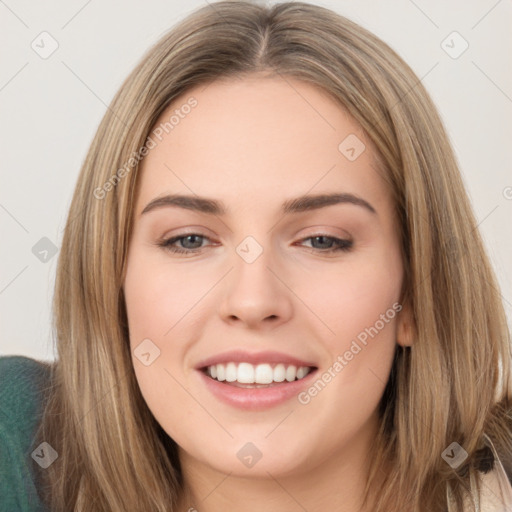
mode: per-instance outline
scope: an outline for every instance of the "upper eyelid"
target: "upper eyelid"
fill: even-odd
[[[309,230],[309,229],[313,230],[311,234],[302,236],[301,238],[307,238],[322,235],[337,238],[341,238],[346,237],[351,239],[352,235],[344,229],[331,227],[327,228],[322,228],[320,224],[317,226],[311,226],[305,229]],[[211,239],[216,237],[216,235],[210,235],[206,233],[210,230],[202,227],[188,226],[190,227],[182,228],[186,230],[172,235],[165,235],[159,238],[163,240],[168,240],[172,238],[177,238],[192,235],[199,235]],[[338,234],[328,233],[335,228],[339,233]]]

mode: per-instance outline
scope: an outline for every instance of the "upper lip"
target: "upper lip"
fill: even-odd
[[[231,350],[214,355],[199,362],[195,367],[195,369],[200,370],[216,364],[224,364],[230,362],[246,362],[255,365],[265,363],[280,363],[292,365],[299,367],[316,367],[313,362],[297,358],[284,353],[273,351],[248,352],[243,350]]]

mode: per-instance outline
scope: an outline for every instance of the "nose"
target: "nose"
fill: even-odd
[[[274,328],[284,323],[290,319],[293,313],[293,306],[292,301],[293,293],[286,284],[287,279],[281,268],[272,262],[269,251],[264,250],[260,256],[250,264],[236,254],[234,258],[234,267],[225,278],[222,291],[222,297],[219,304],[219,313],[223,321],[234,325],[239,324],[251,329]]]

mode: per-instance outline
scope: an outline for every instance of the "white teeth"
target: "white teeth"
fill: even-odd
[[[217,380],[219,381],[223,381],[226,379],[225,372],[225,366],[220,364],[217,364],[216,366]]]
[[[250,384],[255,382],[255,371],[254,366],[248,363],[239,363],[237,371],[237,382],[242,383]],[[232,363],[228,363],[228,365],[230,364]]]
[[[237,368],[235,364],[233,363],[228,363],[226,367],[225,375],[227,383],[228,382],[233,382],[237,380]]]
[[[293,365],[287,365],[280,363],[272,367],[272,365],[267,363],[255,365],[244,362],[238,363],[230,362],[226,364],[219,364],[207,367],[207,374],[214,379],[219,381],[234,382],[245,384],[270,384],[274,382],[292,381],[304,378],[312,369],[308,367],[297,367]]]
[[[299,379],[303,378],[306,374],[306,372],[307,368],[303,367],[299,367],[297,371],[297,379]]]
[[[294,366],[288,366],[286,372],[285,377],[288,382],[294,381],[296,377],[296,367]]]
[[[286,369],[284,365],[282,364],[278,364],[273,370],[273,380],[276,382],[282,382],[285,380],[286,376]]]
[[[255,379],[254,379],[257,383],[266,384],[273,382],[273,372],[272,367],[268,364],[261,364],[256,366],[255,373]]]

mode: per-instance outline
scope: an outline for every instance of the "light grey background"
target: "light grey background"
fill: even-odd
[[[166,0],[116,2],[95,0],[31,2],[24,0],[0,0],[0,31],[3,49],[0,70],[0,105],[1,177],[0,200],[0,304],[1,318],[0,355],[19,354],[45,360],[55,359],[51,342],[51,305],[57,257],[47,252],[41,238],[47,237],[58,249],[73,190],[81,164],[102,116],[121,83],[148,47],[193,9],[205,5],[205,1]],[[389,44],[409,63],[428,89],[440,111],[456,151],[466,184],[499,281],[508,316],[512,318],[512,175],[510,167],[512,120],[512,70],[509,62],[512,51],[512,2],[508,0],[457,1],[397,0],[311,2],[333,9],[371,30]],[[58,42],[58,49],[45,60],[38,53],[51,50],[51,37]],[[460,56],[454,58],[466,45],[470,45]],[[52,36],[39,36],[44,30]]]

